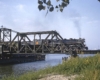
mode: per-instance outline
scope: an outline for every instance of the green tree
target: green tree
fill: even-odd
[[[55,1],[60,2],[60,4],[55,6],[53,5],[51,0],[38,0],[38,5],[39,3],[38,8],[41,12],[41,10],[46,10],[46,6],[47,8],[47,14],[49,10],[49,12],[50,12],[54,11],[55,7],[57,10],[61,10],[59,11],[63,12],[63,9],[69,5],[70,1],[71,0],[57,0]],[[99,1],[100,3],[100,0],[98,0]]]

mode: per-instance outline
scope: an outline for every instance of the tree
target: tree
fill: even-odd
[[[47,11],[51,11],[50,12],[54,11],[55,8],[60,10],[62,12],[64,8],[68,6],[69,2],[69,0],[61,0],[63,1],[59,0],[55,0],[58,2],[61,1],[61,4],[54,6],[51,1],[52,0],[38,0],[38,5],[39,3],[38,8],[41,12],[41,10],[45,10],[47,6]],[[46,5],[46,6],[45,7],[45,5]]]
[[[63,9],[69,5],[70,1],[71,0],[56,0],[58,3],[59,1],[62,2],[58,5],[54,6],[51,1],[52,0],[38,0],[38,5],[39,3],[38,8],[41,12],[41,10],[45,10],[47,6],[47,14],[49,10],[49,12],[50,12],[54,11],[55,7],[58,11],[59,9],[62,13],[63,11]],[[98,0],[99,1],[100,3],[100,0]],[[46,5],[46,6],[45,7],[45,5]]]

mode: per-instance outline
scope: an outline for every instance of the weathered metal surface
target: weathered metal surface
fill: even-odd
[[[70,51],[77,50],[84,50],[88,49],[84,43],[85,43],[85,39],[63,39],[60,34],[56,31],[47,31],[31,32],[26,32],[22,33],[6,28],[2,28],[4,27],[0,28],[0,44],[2,48],[2,54],[5,53],[12,53],[10,54],[17,53],[35,53],[33,54],[38,53],[47,53],[45,52],[52,53],[58,52],[61,53],[67,53],[69,51],[70,54]],[[42,35],[46,35],[47,36],[43,38]],[[38,34],[39,38],[37,39],[36,37]],[[16,36],[12,36],[13,32],[15,35]],[[33,35],[33,37],[30,37],[30,35]]]
[[[9,54],[10,57],[8,58],[12,58],[11,57],[10,55],[17,54],[29,54],[31,53],[35,55],[36,54],[41,54],[60,53],[60,54],[64,53],[73,55],[73,51],[77,51],[77,53],[79,53],[83,51],[83,53],[87,53],[90,52],[85,50],[88,50],[88,48],[85,44],[85,39],[80,38],[78,39],[63,39],[63,37],[56,31],[47,31],[31,32],[18,32],[11,29],[5,28],[1,27],[3,28],[0,28],[0,58],[8,57]],[[92,53],[92,52],[95,53],[98,51],[90,51]],[[38,39],[37,37],[38,35]],[[43,36],[44,35],[46,36]]]

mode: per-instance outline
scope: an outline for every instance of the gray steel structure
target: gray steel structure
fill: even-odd
[[[69,53],[67,52],[72,53],[69,51],[78,50],[84,50],[88,49],[84,43],[85,43],[85,39],[63,39],[63,37],[56,31],[48,31],[32,32],[19,32],[6,28],[2,28],[4,27],[0,28],[0,54],[9,54],[22,53],[20,54],[29,53],[37,54],[40,53]],[[39,37],[39,39],[36,39],[37,34]],[[45,33],[46,37],[43,36],[43,38],[42,36],[43,34],[44,36]],[[15,36],[12,35],[15,34]]]

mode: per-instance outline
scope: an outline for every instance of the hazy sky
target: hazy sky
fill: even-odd
[[[63,38],[68,38],[66,39],[73,38],[80,38],[78,37],[85,38],[86,40],[86,44],[89,48],[90,49],[100,49],[100,35],[99,37],[100,31],[100,2],[97,1],[99,0],[71,0],[70,4],[66,7],[62,13],[61,12],[57,12],[57,10],[51,13],[51,12],[48,13],[46,17],[45,18],[46,11],[39,11],[37,7],[38,7],[37,0],[0,0],[0,26],[2,25],[7,28],[10,28],[17,31],[21,32],[38,31],[55,30],[59,32]],[[52,0],[54,4],[54,5],[59,3],[56,3],[55,4],[56,0]]]

